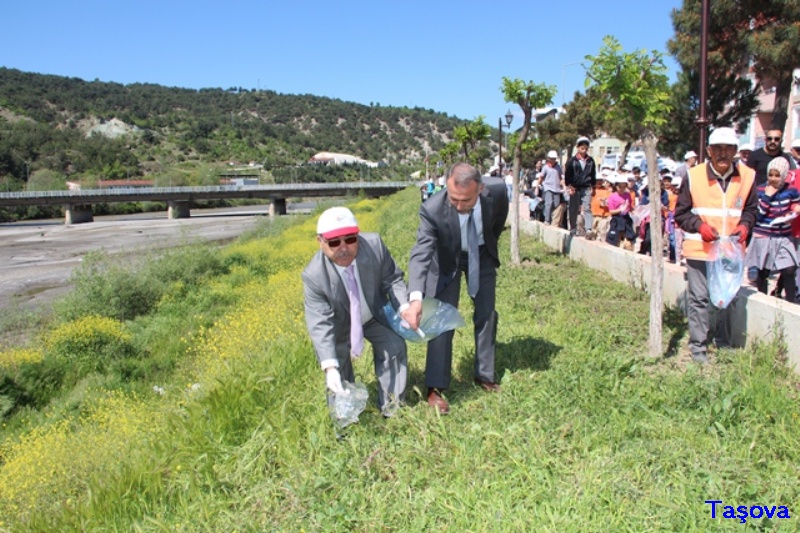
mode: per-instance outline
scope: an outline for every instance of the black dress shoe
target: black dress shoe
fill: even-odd
[[[429,406],[437,409],[438,413],[442,415],[445,415],[449,413],[449,405],[447,401],[441,396],[441,390],[434,388],[428,388],[427,402]]]
[[[489,392],[500,392],[501,388],[499,384],[492,382],[483,381],[476,378],[475,380],[475,384],[481,387],[484,391]]]

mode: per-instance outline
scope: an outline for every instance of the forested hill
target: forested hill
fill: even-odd
[[[383,161],[391,165],[406,165],[422,161],[426,151],[437,151],[447,143],[459,119],[427,109],[358,104],[314,95],[286,95],[267,90],[236,88],[187,89],[139,83],[129,85],[31,73],[0,67],[0,179],[28,180],[34,171],[46,170],[68,176],[85,173],[112,179],[142,175],[167,166],[195,161],[205,163],[233,160],[263,162],[267,168],[298,165],[319,151],[344,152],[372,161]],[[100,125],[105,135],[91,134]]]

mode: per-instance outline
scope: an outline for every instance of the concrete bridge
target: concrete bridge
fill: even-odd
[[[300,198],[350,196],[363,192],[367,197],[378,197],[394,193],[409,186],[409,182],[360,182],[259,185],[233,185],[182,187],[136,187],[65,191],[14,192],[0,193],[0,207],[35,206],[47,206],[60,205],[64,207],[67,225],[93,221],[92,204],[104,203],[147,201],[168,203],[168,218],[186,218],[190,216],[191,202],[201,200],[249,198],[270,200],[270,215],[286,215],[286,200],[291,197]]]

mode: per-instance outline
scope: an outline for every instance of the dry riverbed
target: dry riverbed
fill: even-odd
[[[0,313],[18,313],[26,311],[47,309],[54,299],[68,290],[70,276],[86,254],[92,251],[101,250],[111,255],[139,253],[199,241],[227,241],[240,236],[267,215],[267,206],[248,207],[193,211],[191,219],[167,220],[165,212],[122,216],[96,217],[94,222],[67,226],[60,220],[34,221],[0,225]]]

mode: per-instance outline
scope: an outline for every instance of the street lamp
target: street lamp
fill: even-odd
[[[513,120],[513,115],[509,109],[505,115],[506,124],[505,127],[502,123],[502,118],[498,118],[499,146],[498,167],[502,168],[503,162],[502,164],[503,127],[508,128],[510,131],[510,126]]]

